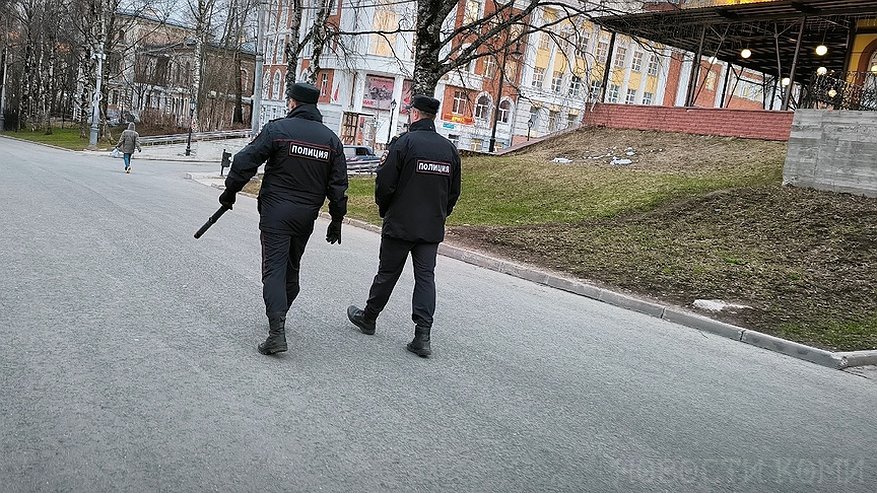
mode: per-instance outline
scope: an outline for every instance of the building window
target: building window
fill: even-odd
[[[568,95],[572,97],[580,97],[583,82],[581,78],[577,76],[572,76],[568,92]]]
[[[550,46],[550,36],[547,32],[542,32],[540,36],[539,47],[540,50],[548,50]]]
[[[656,76],[658,74],[658,70],[659,64],[657,55],[651,55],[648,68],[648,75],[652,76]]]
[[[588,53],[589,44],[590,40],[590,32],[586,31],[579,32],[578,49],[581,55],[582,54]]]
[[[274,76],[273,87],[273,99],[277,100],[282,99],[280,92],[281,86],[281,76],[280,71],[276,71]]]
[[[329,87],[329,75],[326,73],[321,74],[320,89],[320,97],[324,97],[328,95]]]
[[[563,77],[563,72],[559,71],[554,71],[551,84],[552,92],[559,93],[561,92],[562,81]]]
[[[619,99],[619,92],[620,88],[618,85],[610,83],[608,87],[607,94],[607,101],[610,103],[617,103]]]
[[[499,105],[499,119],[501,123],[509,123],[511,108],[511,102],[508,100],[503,100]]]
[[[654,94],[649,92],[643,92],[642,104],[646,105],[650,105],[653,104],[654,98]]]
[[[466,3],[463,22],[467,24],[474,22],[480,18],[481,5],[479,1],[473,0],[468,0]]]
[[[601,80],[592,80],[590,87],[588,101],[597,101],[600,99],[601,93],[602,84]]]
[[[552,132],[558,129],[558,119],[559,111],[549,111],[548,123],[549,131]]]
[[[532,84],[533,87],[541,87],[544,79],[545,73],[545,68],[539,67],[535,67],[533,75]]]
[[[618,47],[614,56],[613,65],[617,67],[624,67],[627,51],[627,49],[623,47]]]
[[[705,82],[707,90],[711,91],[715,91],[717,82],[717,76],[715,72],[711,71],[707,73]]]
[[[484,60],[483,67],[483,73],[484,77],[489,78],[493,78],[496,72],[497,65],[496,61],[492,55],[488,55]]]
[[[482,95],[476,100],[475,113],[475,119],[485,120],[489,117],[490,101],[487,95]]]
[[[528,123],[533,129],[538,128],[540,122],[539,120],[540,112],[540,108],[535,106],[530,108],[531,115]]]
[[[607,41],[600,40],[597,45],[597,49],[595,55],[599,62],[602,62],[607,57],[609,44]]]
[[[644,53],[640,52],[634,52],[632,57],[631,70],[633,71],[640,72],[642,69],[642,65],[643,61]]]
[[[575,125],[577,121],[577,115],[573,113],[569,113],[567,117],[567,127],[570,127]]]
[[[452,109],[452,113],[455,114],[460,115],[464,114],[465,109],[467,100],[465,92],[458,90],[454,90],[454,97]]]
[[[628,89],[626,95],[625,104],[636,104],[637,90],[635,89]]]

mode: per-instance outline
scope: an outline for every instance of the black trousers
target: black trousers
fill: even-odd
[[[381,241],[379,267],[370,290],[365,312],[367,317],[374,318],[384,309],[403,270],[409,253],[412,257],[414,270],[415,284],[412,301],[412,319],[417,326],[431,328],[435,311],[436,295],[434,273],[438,243],[417,243],[400,240],[384,236]]]
[[[296,236],[262,231],[260,236],[262,248],[262,270],[263,296],[266,307],[266,313],[269,318],[273,315],[286,314],[300,291],[299,276],[301,259],[310,236]]]

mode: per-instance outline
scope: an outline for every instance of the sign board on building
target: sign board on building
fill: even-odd
[[[395,81],[393,78],[374,76],[366,76],[363,100],[363,107],[373,108],[383,110],[389,110],[391,102],[393,98],[394,85]]]

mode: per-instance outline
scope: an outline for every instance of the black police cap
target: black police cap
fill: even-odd
[[[306,83],[295,83],[287,89],[287,97],[301,103],[310,104],[317,104],[320,95],[320,91],[313,85]]]
[[[428,96],[420,95],[413,96],[409,107],[414,108],[426,113],[434,115],[438,113],[440,105],[440,102],[436,99]]]

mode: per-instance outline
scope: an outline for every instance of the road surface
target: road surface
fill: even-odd
[[[376,269],[379,237],[372,233],[345,226],[342,246],[324,242],[326,223],[320,220],[303,259],[302,291],[288,318],[290,352],[266,358],[255,351],[267,328],[261,294],[256,201],[244,197],[198,242],[191,235],[217,207],[218,191],[184,179],[185,171],[210,171],[219,166],[138,161],[135,154],[132,175],[124,175],[120,159],[88,156],[0,138],[0,420],[0,491],[619,491],[821,491],[868,492],[877,489],[877,386],[874,382],[442,257],[437,265],[438,301],[431,359],[421,359],[403,350],[413,331],[409,309],[412,278],[406,271],[373,337],[362,335],[345,320],[346,305],[363,302]]]

